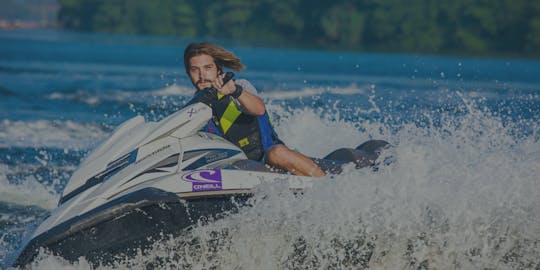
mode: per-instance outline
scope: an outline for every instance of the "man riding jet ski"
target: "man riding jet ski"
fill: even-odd
[[[75,261],[82,256],[96,265],[113,261],[116,256],[136,254],[137,250],[144,250],[164,236],[176,237],[205,217],[217,217],[238,209],[251,195],[254,187],[263,182],[286,181],[292,190],[301,190],[312,185],[319,178],[288,174],[283,170],[276,170],[258,161],[249,158],[251,154],[246,155],[242,147],[218,135],[203,131],[215,114],[209,105],[219,96],[217,90],[205,87],[182,109],[158,122],[148,122],[140,115],[124,122],[113,131],[112,135],[85,158],[67,183],[58,206],[24,243],[17,255],[13,257],[13,266],[23,266],[32,261],[43,248],[70,261]],[[355,148],[340,148],[321,159],[307,158],[324,173],[340,174],[344,165],[353,163],[359,168],[374,166],[382,150],[388,147],[388,142],[373,139]],[[226,79],[233,78],[231,73]]]
[[[279,139],[270,122],[264,103],[257,95],[255,88],[246,80],[232,81],[223,71],[224,67],[238,71],[245,68],[238,57],[231,52],[211,43],[192,43],[184,50],[184,64],[186,72],[196,89],[195,99],[212,107],[213,119],[209,124],[209,129],[222,136],[243,150],[249,159],[263,162],[277,168],[286,170],[296,175],[311,176],[324,176],[325,174],[310,158],[298,152],[291,150]],[[199,92],[210,88],[215,90],[212,95],[204,95]]]

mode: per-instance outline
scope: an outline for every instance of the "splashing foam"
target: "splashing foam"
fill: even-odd
[[[285,183],[261,184],[250,202],[253,206],[220,220],[197,225],[182,237],[157,242],[149,252],[128,260],[119,260],[112,268],[144,268],[150,266],[161,268],[222,269],[444,269],[538,269],[540,264],[540,193],[539,182],[540,141],[537,133],[523,137],[514,137],[511,124],[504,126],[500,119],[469,106],[464,117],[443,116],[439,126],[422,127],[415,124],[404,124],[392,134],[394,147],[392,151],[396,162],[377,171],[348,169],[343,175],[324,178],[302,194],[292,194]],[[302,151],[311,154],[326,153],[326,143],[331,148],[357,144],[369,136],[386,138],[390,129],[379,123],[351,123],[341,120],[329,121],[312,109],[291,112],[278,112],[282,118],[276,125],[285,140]],[[368,134],[361,134],[350,127],[365,129]],[[317,138],[301,136],[297,134],[317,134]],[[531,123],[533,130],[538,130],[538,123]],[[319,137],[327,139],[320,143]]]
[[[355,84],[345,87],[327,87],[325,88],[321,87],[315,88],[311,87],[307,87],[297,91],[291,90],[280,90],[278,89],[271,91],[261,93],[260,96],[265,99],[285,100],[288,99],[296,99],[304,97],[311,97],[319,95],[326,93],[330,93],[335,94],[347,96],[348,95],[360,95],[366,93],[365,87],[359,87]]]
[[[9,168],[6,165],[0,164],[0,197],[2,202],[10,203],[18,205],[35,206],[50,210],[56,207],[58,201],[59,195],[54,189],[54,186],[46,186],[38,181],[38,180],[34,175],[29,176],[23,181],[19,183],[10,183],[7,178]]]
[[[276,131],[289,148],[295,149],[309,156],[318,157],[322,157],[327,154],[336,149],[345,147],[354,148],[360,144],[370,139],[384,139],[390,141],[391,137],[389,129],[380,123],[368,123],[364,120],[354,123],[347,120],[343,120],[340,111],[335,108],[338,103],[335,103],[332,108],[326,108],[312,109],[308,108],[288,110],[281,106],[277,105],[272,105],[268,106],[269,111],[277,114],[279,119],[274,122]],[[357,115],[364,114],[368,114],[370,110],[357,109],[352,113]]]
[[[159,97],[182,96],[189,97],[193,95],[194,91],[193,87],[172,84],[161,88],[144,90],[133,92],[122,90],[117,90],[111,89],[97,93],[91,90],[79,89],[71,93],[53,92],[46,97],[51,100],[69,100],[93,106],[101,104],[105,102],[115,102],[124,103],[127,101],[138,101],[140,102],[145,100],[149,97]]]
[[[86,149],[100,140],[104,138],[107,133],[100,125],[79,123],[71,121],[57,121],[39,120],[30,122],[20,121],[3,120],[0,124],[0,147],[56,147],[62,149],[68,148],[81,149]]]

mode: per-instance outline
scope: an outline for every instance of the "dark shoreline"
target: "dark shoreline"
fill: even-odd
[[[269,49],[308,51],[321,51],[351,53],[380,54],[417,56],[422,57],[452,57],[473,59],[520,60],[527,60],[536,61],[540,60],[540,54],[536,55],[515,53],[493,52],[471,53],[473,52],[463,52],[456,50],[452,51],[430,52],[399,50],[385,50],[369,49],[355,50],[339,48],[335,47],[331,48],[311,43],[302,44],[294,41],[287,44],[273,41],[261,41],[250,39],[238,39],[218,37],[186,37],[171,35],[137,34],[117,33],[113,33],[101,31],[86,31],[64,28],[56,24],[42,24],[31,22],[20,23],[13,27],[3,27],[2,21],[0,21],[0,31],[29,31],[34,30],[53,31],[57,31],[69,33],[75,33],[83,35],[88,34],[98,34],[104,36],[109,36],[114,39],[118,38],[122,40],[134,37],[146,37],[149,39],[171,39],[171,43],[177,43],[172,40],[177,39],[192,42],[199,42],[206,41],[218,43],[224,46],[233,47],[247,47]]]

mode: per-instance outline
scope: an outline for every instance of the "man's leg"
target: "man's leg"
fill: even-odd
[[[277,144],[272,147],[267,151],[266,155],[266,159],[267,163],[278,168],[286,170],[296,175],[309,176],[318,177],[326,175],[314,162],[314,161],[302,154],[292,150],[285,146],[281,144]]]

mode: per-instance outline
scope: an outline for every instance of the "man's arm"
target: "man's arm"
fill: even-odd
[[[266,110],[265,106],[262,100],[255,94],[248,91],[242,91],[241,95],[236,100],[242,105],[246,112],[255,115],[263,115]],[[229,95],[233,93],[236,89],[237,85],[231,80],[224,85],[222,83],[222,76],[218,76],[218,79],[214,82],[214,86],[218,92],[224,95]]]
[[[242,105],[247,112],[254,115],[264,115],[265,111],[266,111],[265,106],[263,102],[259,97],[252,93],[247,91],[242,91],[242,94],[237,98],[238,102]]]

